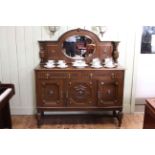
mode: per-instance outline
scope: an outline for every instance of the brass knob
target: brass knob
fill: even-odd
[[[104,101],[103,100],[100,101],[103,105]]]
[[[118,85],[120,83],[116,82],[115,81],[115,85]]]
[[[51,89],[51,91],[49,91],[49,94],[52,95],[54,93]]]
[[[101,82],[101,85],[104,85],[104,82]]]

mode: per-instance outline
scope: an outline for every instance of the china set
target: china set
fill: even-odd
[[[59,60],[56,62],[53,60],[48,60],[45,66],[43,67],[48,68],[52,68],[56,67],[60,68],[64,68],[68,67],[68,66],[64,60]]]
[[[89,67],[96,68],[103,68],[101,67],[112,68],[116,67],[118,66],[114,64],[111,58],[106,58],[103,64],[102,62],[101,62],[99,58],[94,58],[90,64],[92,65]],[[48,68],[52,68],[56,67],[61,68],[67,68],[68,66],[64,60],[58,60],[57,62],[54,60],[48,60],[45,66],[43,67]],[[84,60],[76,60],[72,62],[72,66],[78,68],[84,68],[88,66]]]

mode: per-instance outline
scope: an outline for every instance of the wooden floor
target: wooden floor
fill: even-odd
[[[119,127],[117,125],[117,120],[113,119],[115,118],[103,117],[71,117],[61,116],[63,117],[56,116],[52,116],[50,119],[50,123],[49,120],[47,124],[46,120],[43,125],[41,125],[40,129],[119,129]],[[34,116],[12,116],[13,129],[35,129],[37,128],[37,124],[36,117]],[[123,129],[142,129],[143,125],[143,114],[124,114],[122,124],[120,128]]]

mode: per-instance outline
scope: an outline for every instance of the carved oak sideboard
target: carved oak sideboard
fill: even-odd
[[[95,52],[90,56],[83,59],[89,64],[93,58],[99,57],[102,62],[106,57],[112,57],[115,63],[117,61],[118,55],[117,50],[118,42],[101,42],[97,36],[93,33],[85,30],[77,29],[68,32],[61,36],[58,41],[39,41],[40,49],[40,55],[41,61],[39,66],[35,69],[36,87],[37,109],[37,114],[38,126],[40,126],[45,115],[45,112],[54,111],[113,111],[113,116],[117,118],[120,126],[122,119],[122,114],[123,104],[122,106],[123,98],[124,76],[124,69],[120,67],[112,68],[104,68],[104,67],[97,69],[89,66],[84,68],[76,68],[71,65],[73,59],[67,56],[62,51],[62,45],[65,39],[66,38],[73,35],[86,35],[90,37],[94,41],[95,45]],[[66,68],[57,68],[57,67],[49,69],[43,67],[44,65],[49,59],[58,60],[62,59],[66,61],[69,66]]]

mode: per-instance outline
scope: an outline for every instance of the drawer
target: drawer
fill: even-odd
[[[36,78],[39,79],[51,79],[55,78],[58,79],[62,79],[67,78],[67,74],[63,72],[51,72],[47,71],[49,72],[45,71],[41,71],[43,72],[37,72],[36,74]]]
[[[108,80],[119,79],[123,79],[124,75],[124,71],[112,70],[108,71],[95,71],[93,74],[93,78],[96,79]]]
[[[68,73],[69,80],[70,79],[77,79],[81,80],[86,79],[91,79],[92,77],[92,73],[91,73],[87,71],[81,71],[79,72],[72,72]]]

